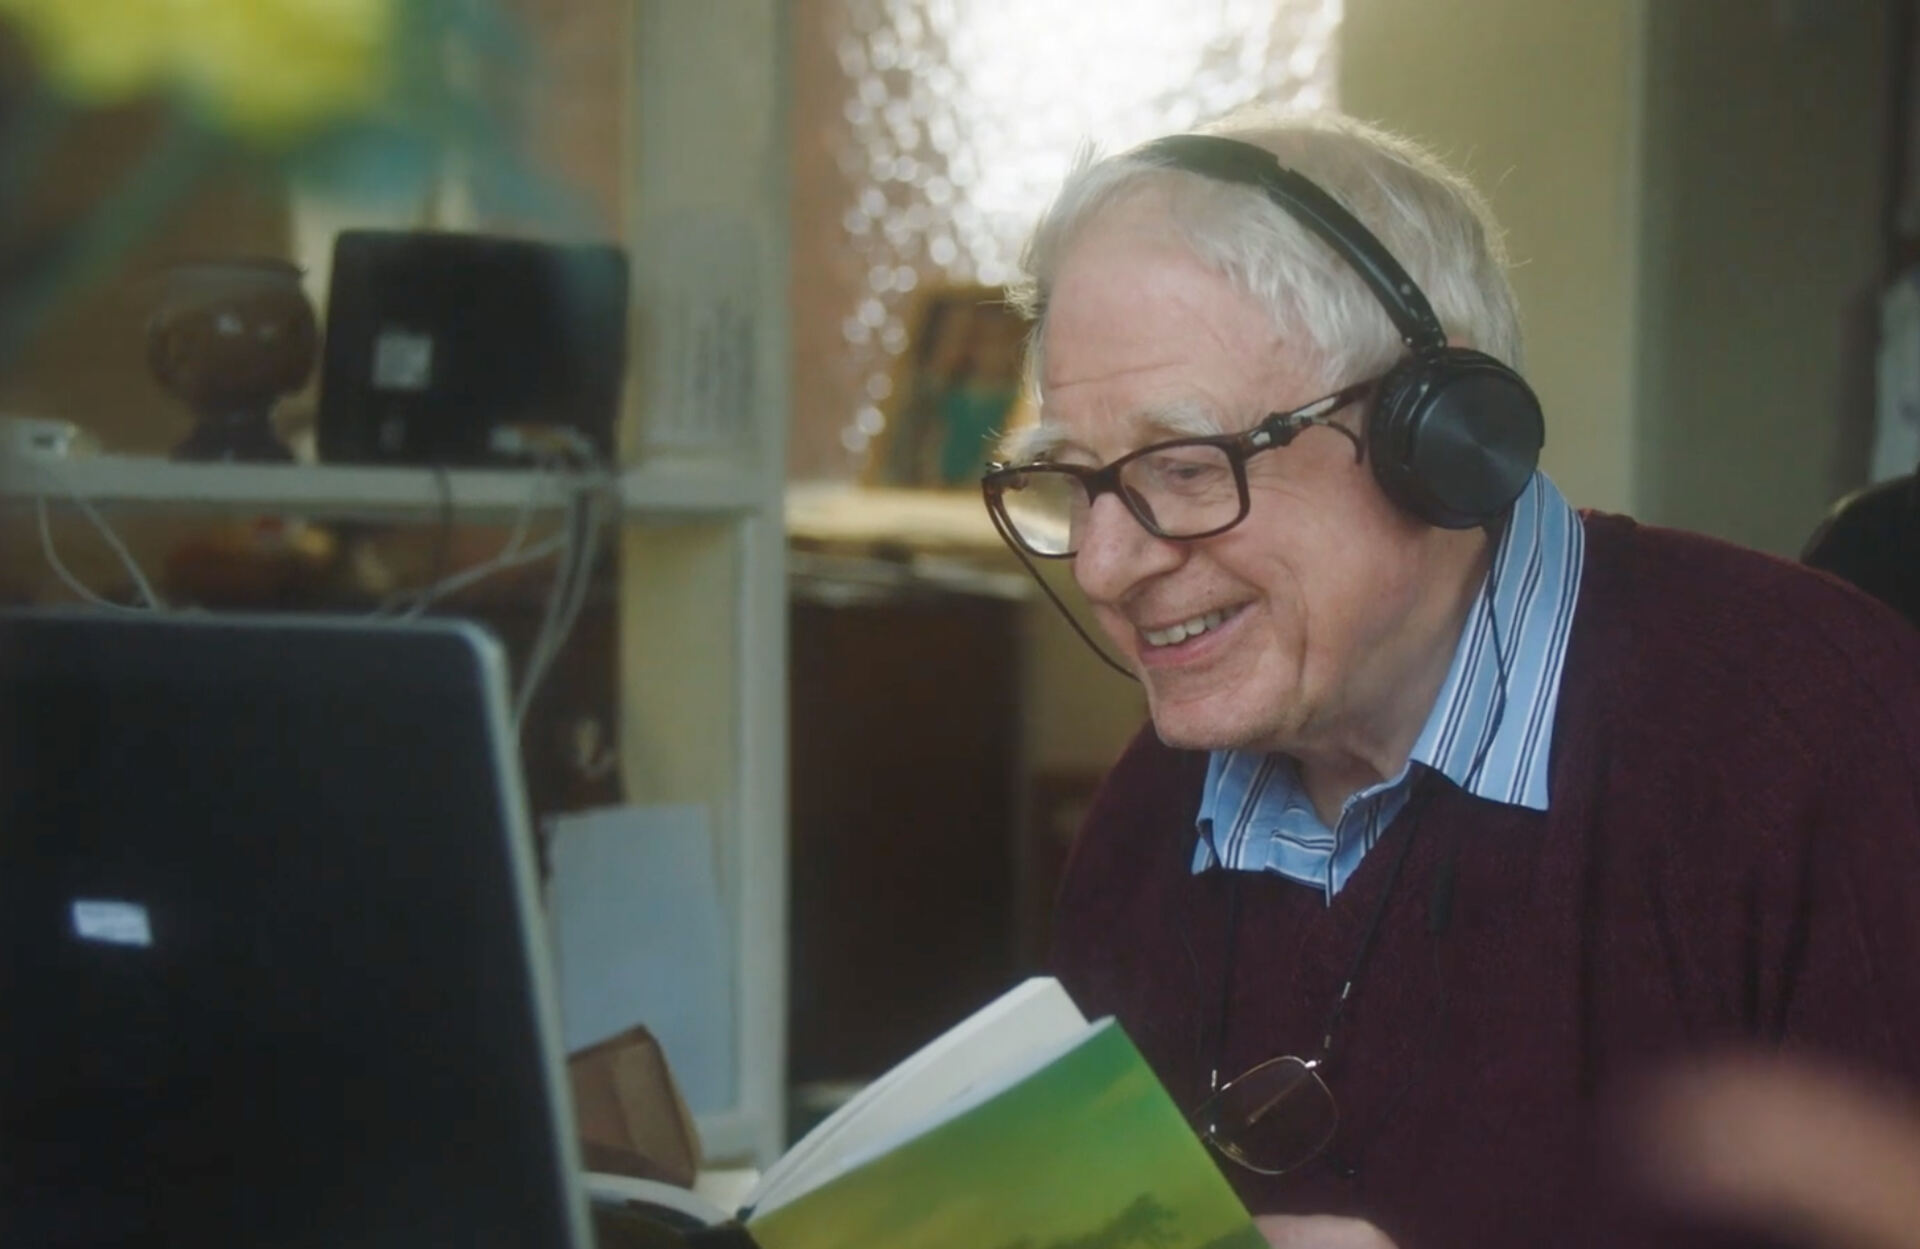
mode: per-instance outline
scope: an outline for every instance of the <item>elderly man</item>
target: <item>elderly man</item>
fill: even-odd
[[[1604,1126],[1617,1095],[1673,1058],[1727,1044],[1790,1046],[1898,1077],[1920,1059],[1920,646],[1901,620],[1835,581],[1752,552],[1571,508],[1534,466],[1543,424],[1519,366],[1518,323],[1493,224],[1469,185],[1410,144],[1338,118],[1270,120],[1161,141],[1075,170],[1027,251],[1040,418],[983,482],[996,523],[1023,554],[1066,559],[1109,645],[1145,687],[1152,719],[1110,774],[1075,850],[1057,909],[1055,969],[1088,1013],[1115,1013],[1183,1104],[1275,1244],[1463,1246],[1668,1243],[1676,1228],[1621,1180]]]

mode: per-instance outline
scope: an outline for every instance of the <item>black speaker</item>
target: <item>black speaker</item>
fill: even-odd
[[[350,230],[339,233],[334,242],[317,429],[318,452],[322,461],[470,466],[519,462],[522,453],[499,435],[508,426],[569,430],[611,459],[626,363],[629,274],[625,252],[608,244],[564,244],[455,232]]]
[[[1381,379],[1364,438],[1375,479],[1395,505],[1437,527],[1467,528],[1488,524],[1504,515],[1532,477],[1544,439],[1544,422],[1537,396],[1514,370],[1482,352],[1447,345],[1445,333],[1424,293],[1378,239],[1328,193],[1259,146],[1222,136],[1178,135],[1151,141],[1129,154],[1135,159],[1257,189],[1325,242],[1361,277],[1400,333],[1409,353]]]

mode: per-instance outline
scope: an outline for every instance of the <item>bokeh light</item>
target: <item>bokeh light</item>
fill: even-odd
[[[910,337],[905,319],[915,290],[932,282],[1003,284],[1014,275],[1023,238],[1077,154],[1087,143],[1108,151],[1205,121],[1249,103],[1310,107],[1332,104],[1335,39],[1343,0],[1108,0],[1092,5],[1062,0],[849,0],[846,33],[835,50],[846,84],[840,169],[855,190],[842,220],[846,245],[859,254],[867,279],[843,315],[842,334],[864,393],[841,431],[841,444],[858,459],[880,429],[871,403]]]

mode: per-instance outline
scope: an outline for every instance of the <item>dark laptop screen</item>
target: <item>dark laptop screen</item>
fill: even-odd
[[[498,771],[481,652],[466,635],[446,630],[16,618],[0,623],[0,1190],[0,1245],[564,1245],[571,1216],[521,908],[530,888]]]

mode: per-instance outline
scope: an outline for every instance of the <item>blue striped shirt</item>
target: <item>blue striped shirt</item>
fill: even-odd
[[[1545,474],[1537,473],[1517,501],[1489,566],[1491,591],[1477,594],[1438,697],[1401,773],[1349,797],[1333,830],[1320,819],[1303,789],[1295,761],[1284,754],[1233,750],[1212,752],[1196,822],[1199,834],[1191,866],[1196,873],[1222,864],[1235,870],[1270,871],[1323,890],[1329,900],[1340,890],[1410,796],[1416,765],[1442,773],[1456,785],[1485,799],[1544,811],[1548,805],[1548,772],[1554,714],[1583,564],[1584,534],[1579,518]]]

